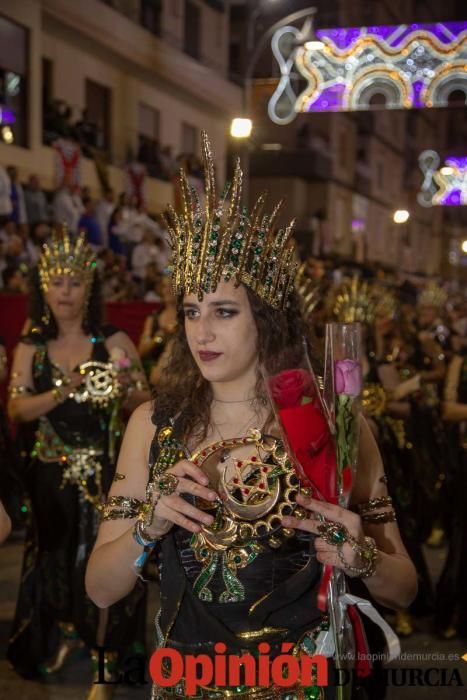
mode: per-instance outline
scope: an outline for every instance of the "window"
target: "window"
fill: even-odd
[[[160,120],[160,111],[143,103],[139,103],[139,134],[148,138],[156,140],[159,140]]]
[[[341,131],[339,134],[339,163],[342,168],[347,168],[347,135],[345,131]]]
[[[57,130],[57,114],[53,100],[53,63],[50,59],[42,58],[42,129],[43,143],[49,145],[55,141],[58,135]]]
[[[182,153],[189,154],[197,154],[198,150],[198,132],[197,128],[193,126],[186,123],[182,123]]]
[[[157,109],[140,102],[138,112],[138,118],[139,122],[138,129],[138,152],[137,157],[138,161],[146,165],[149,175],[153,177],[162,178],[164,175],[161,159],[161,153],[159,141],[160,125],[160,113]]]
[[[3,17],[0,17],[0,138],[6,143],[13,143],[20,146],[27,146],[28,137],[27,108],[28,49],[29,41],[29,35],[27,29]]]
[[[199,60],[200,54],[201,15],[200,8],[191,0],[186,0],[185,7],[184,51],[194,58]]]
[[[161,35],[162,4],[162,0],[141,0],[140,13],[140,20],[142,26],[157,36]]]
[[[382,190],[384,187],[384,167],[382,163],[378,161],[377,166],[377,185],[379,190]]]
[[[90,80],[86,80],[86,113],[82,119],[94,127],[95,133],[95,146],[100,149],[110,151],[110,125],[111,103],[111,90],[107,87]],[[90,131],[90,125],[88,130]]]
[[[44,112],[51,103],[53,99],[53,63],[50,59],[44,58],[42,60],[42,103]]]

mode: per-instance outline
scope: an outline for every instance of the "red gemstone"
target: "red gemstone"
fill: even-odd
[[[255,462],[257,461],[257,457],[256,456],[252,456],[254,457],[251,457],[251,462]]]
[[[265,487],[264,483],[260,483],[259,486],[259,488],[264,489]]]
[[[249,494],[250,490],[251,489],[244,489],[244,494],[247,495]]]
[[[239,483],[239,479],[238,478],[234,478],[233,481],[236,485],[237,484]]]
[[[267,467],[262,467],[262,472],[265,473],[269,470],[268,469]]]
[[[243,466],[243,462],[242,461],[238,461],[238,467],[242,467]]]
[[[198,465],[199,461],[198,459],[195,459],[193,463],[196,465]]]
[[[203,450],[201,454],[203,455],[201,456],[206,456],[206,450]]]

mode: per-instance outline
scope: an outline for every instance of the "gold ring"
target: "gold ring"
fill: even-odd
[[[179,482],[179,480],[177,476],[171,473],[165,473],[158,478],[155,485],[161,496],[169,496],[175,492]]]
[[[318,526],[318,531],[328,545],[340,546],[352,539],[350,534],[345,526],[339,523],[332,521],[328,521]]]

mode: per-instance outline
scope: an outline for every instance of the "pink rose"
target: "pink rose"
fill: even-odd
[[[361,367],[358,361],[347,359],[335,361],[334,369],[335,375],[335,390],[337,394],[343,394],[351,396],[358,396],[361,392],[362,383],[361,374]]]
[[[303,397],[309,397],[313,398],[315,393],[313,382],[310,373],[302,369],[296,369],[292,370],[286,370],[274,376],[269,379],[269,385],[272,395],[274,401],[280,409],[289,408],[296,406],[301,405]]]
[[[130,368],[131,364],[131,359],[127,357],[123,357],[113,362],[115,363],[114,364],[118,370],[121,370]]]

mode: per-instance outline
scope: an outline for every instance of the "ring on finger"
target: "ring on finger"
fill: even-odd
[[[165,473],[157,478],[155,485],[155,489],[159,492],[161,496],[167,496],[171,495],[176,491],[179,481],[178,477],[174,474],[170,473]]]
[[[350,534],[346,527],[343,524],[332,521],[327,521],[318,525],[318,532],[327,544],[331,545],[340,546],[347,542],[351,542],[355,539]]]

